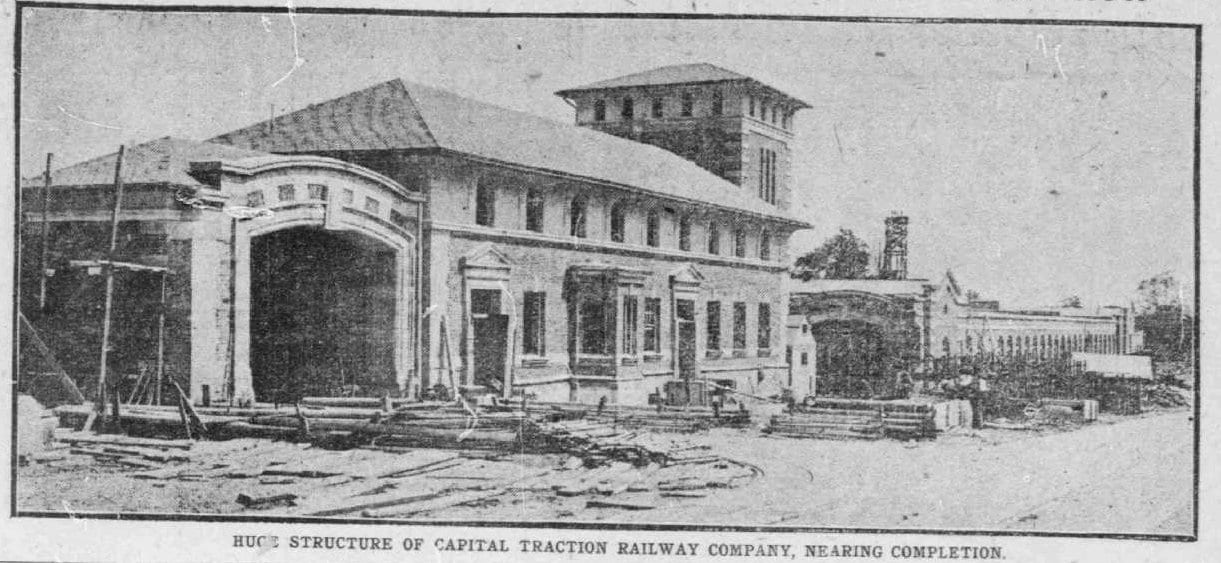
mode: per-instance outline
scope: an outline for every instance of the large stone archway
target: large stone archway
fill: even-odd
[[[348,385],[346,391],[367,394],[397,393],[406,389],[419,370],[419,250],[421,197],[378,173],[337,160],[306,156],[286,156],[248,161],[209,163],[220,176],[219,189],[228,197],[222,213],[214,213],[208,229],[229,234],[224,254],[230,258],[228,268],[196,258],[198,277],[221,294],[211,296],[233,305],[214,309],[229,316],[216,324],[226,331],[198,331],[192,339],[200,350],[223,350],[223,362],[193,361],[194,391],[218,399],[233,398],[240,402],[277,400],[303,390],[289,389],[280,396],[268,396],[266,384],[255,386],[252,345],[268,346],[267,331],[301,330],[296,323],[252,325],[252,283],[266,284],[280,276],[314,272],[297,283],[295,291],[309,291],[298,286],[304,283],[329,283],[337,286],[326,290],[333,299],[311,305],[299,296],[284,295],[300,309],[297,316],[335,318],[334,311],[311,311],[312,306],[342,310],[345,293],[357,297],[372,291],[384,293],[391,311],[375,311],[389,318],[384,327],[390,373],[376,384]],[[255,245],[273,239],[282,242],[275,248],[289,248],[312,243],[316,250],[284,258],[315,263],[297,264],[281,273],[255,273]],[[331,256],[326,253],[360,254],[385,255],[384,280],[376,287],[360,283],[346,271],[327,276],[327,268],[343,268],[352,263],[353,256]],[[332,350],[353,344],[333,333],[376,322],[326,327],[324,323],[309,327],[311,334],[297,339],[298,343],[313,338],[318,350]],[[332,378],[334,384],[320,387],[318,393],[360,380],[343,372],[342,362],[325,362],[313,367],[321,378]],[[349,362],[357,370],[365,367],[363,362]],[[264,247],[259,260],[268,261],[267,251]],[[265,392],[256,396],[256,386]]]
[[[820,393],[836,396],[866,397],[883,394],[898,369],[911,369],[923,358],[925,349],[925,333],[922,321],[924,302],[914,297],[890,295],[850,290],[840,290],[810,293],[796,293],[791,296],[790,313],[805,316],[817,346],[816,361]]]

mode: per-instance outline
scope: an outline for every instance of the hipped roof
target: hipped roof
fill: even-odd
[[[294,153],[426,149],[438,149],[496,163],[558,174],[757,215],[805,228],[808,224],[755,197],[753,190],[732,183],[664,149],[462,97],[448,91],[395,79],[210,139],[215,142],[269,152]]]

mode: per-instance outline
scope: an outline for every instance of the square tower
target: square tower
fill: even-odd
[[[790,202],[790,144],[796,112],[810,105],[752,78],[708,63],[661,67],[556,92],[576,108],[576,124],[621,137],[666,149],[729,181],[753,192],[757,197],[782,209],[788,209]]]

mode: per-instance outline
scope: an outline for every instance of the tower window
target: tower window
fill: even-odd
[[[682,94],[681,101],[681,111],[680,113],[682,117],[691,117],[693,114],[694,99],[691,93],[686,92]]]
[[[660,118],[664,117],[663,102],[662,98],[658,97],[652,99],[652,103],[651,114],[653,118]]]
[[[776,166],[776,159],[777,155],[775,151],[760,147],[759,152],[758,194],[761,199],[773,204],[776,202],[777,183]]]
[[[628,96],[622,99],[621,112],[621,117],[625,120],[632,120],[634,117],[634,100]]]
[[[317,200],[326,200],[327,196],[327,186],[320,184],[308,184],[307,188],[310,199]]]
[[[648,246],[657,247],[660,243],[660,225],[659,214],[655,211],[650,211],[647,216],[646,225],[646,243]]]
[[[721,116],[723,113],[723,93],[718,90],[713,92],[711,104],[711,114],[714,116]]]
[[[278,200],[281,202],[287,202],[295,200],[295,188],[293,184],[278,185]]]
[[[754,96],[749,96],[749,114],[752,118],[756,116],[756,100]]]
[[[606,104],[605,100],[599,99],[594,101],[594,120],[600,122],[606,120]]]
[[[544,220],[545,200],[541,190],[536,188],[530,188],[527,194],[526,203],[526,226],[527,230],[535,232],[543,232],[544,226]]]

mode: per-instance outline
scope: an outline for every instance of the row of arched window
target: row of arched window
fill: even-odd
[[[969,335],[959,343],[965,355],[985,354],[1016,355],[1047,357],[1074,351],[1087,352],[1118,353],[1116,338],[1112,335],[1077,334],[1071,335],[1042,335],[1013,335],[990,337],[980,337],[978,341]],[[951,343],[948,337],[942,339],[943,355],[951,355]]]
[[[496,185],[481,181],[477,186],[475,197],[475,221],[479,226],[496,227]],[[573,237],[584,238],[588,237],[589,203],[587,195],[580,194],[570,199],[568,213],[568,234]],[[527,191],[525,205],[525,226],[528,231],[544,233],[544,218],[546,211],[546,199],[542,189],[532,188]],[[627,217],[632,205],[627,202],[619,202],[611,206],[609,213],[609,237],[612,242],[622,243],[627,242]],[[660,210],[649,210],[645,217],[644,245],[659,248],[662,244]],[[679,250],[692,252],[692,219],[686,215],[677,218],[677,245]],[[746,229],[738,227],[731,231],[732,248],[728,249],[730,255],[740,258],[746,258],[748,254],[748,241]],[[712,255],[722,255],[720,226],[716,220],[710,220],[707,225],[706,252]],[[772,260],[772,237],[768,229],[760,229],[754,255],[761,260]]]

